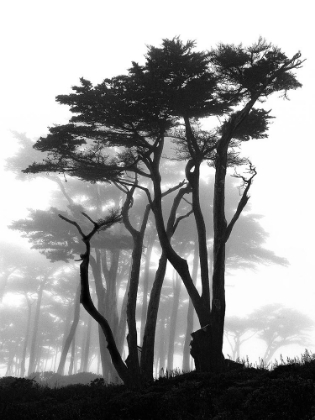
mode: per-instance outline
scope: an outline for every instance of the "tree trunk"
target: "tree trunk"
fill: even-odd
[[[117,334],[117,347],[119,350],[121,354],[122,354],[124,347],[126,335],[127,321],[127,306],[129,287],[129,282],[128,282],[124,295],[123,299],[120,313],[119,324]]]
[[[104,378],[105,382],[109,383],[114,380],[115,376],[115,370],[113,366],[109,351],[108,350],[108,344],[102,328],[98,323],[98,333],[100,352],[101,358],[102,374]]]
[[[125,362],[128,367],[129,373],[133,378],[134,384],[141,385],[141,377],[139,357],[138,346],[138,337],[136,319],[136,308],[139,285],[143,244],[145,231],[151,208],[148,204],[145,209],[139,230],[135,229],[131,224],[129,218],[129,209],[132,203],[135,186],[128,191],[126,200],[122,209],[122,215],[124,224],[126,228],[132,236],[133,240],[132,263],[129,284],[127,307],[127,319],[128,331],[127,340],[129,353]]]
[[[30,358],[29,362],[28,375],[29,375],[35,371],[35,364],[36,354],[38,350],[37,345],[37,339],[38,329],[40,314],[40,309],[42,301],[43,291],[46,283],[46,279],[42,279],[41,283],[40,283],[38,291],[38,295],[35,312],[33,326],[33,330],[30,351]]]
[[[25,335],[23,348],[21,362],[21,369],[20,376],[23,377],[25,376],[25,371],[26,371],[25,367],[26,357],[27,347],[30,335],[31,323],[31,312],[32,314],[31,307],[31,303],[27,295],[26,294],[27,306],[28,310],[27,319],[27,325]]]
[[[223,345],[225,309],[226,305],[225,300],[225,249],[227,222],[225,216],[225,183],[227,163],[227,150],[228,144],[221,148],[217,147],[217,153],[215,165],[216,169],[214,188],[213,215],[214,234],[213,247],[213,265],[212,290],[211,321],[206,331],[208,336],[207,340],[210,344],[210,355],[209,366],[211,371],[221,371],[224,367],[223,365],[224,359],[222,351]]]
[[[68,375],[72,375],[72,374],[76,373],[75,370],[75,359],[76,341],[76,337],[74,334],[74,336],[71,343],[71,351],[70,362],[68,371]]]
[[[191,334],[192,334],[194,327],[194,308],[191,299],[189,299],[188,305],[186,330],[184,346],[183,351],[183,360],[182,371],[186,372],[190,371],[190,365],[191,367],[190,358],[191,358],[190,351]],[[197,281],[198,271],[198,254],[199,256],[198,247],[195,240],[194,255],[192,273],[192,277],[195,285]]]
[[[149,382],[153,380],[154,353],[155,345],[155,339],[157,320],[160,301],[161,292],[166,270],[167,262],[166,254],[163,251],[160,258],[158,267],[151,291],[144,334],[141,358],[141,372],[144,380]]]
[[[68,352],[76,331],[80,316],[80,283],[77,288],[77,289],[74,301],[74,312],[73,321],[62,351],[60,360],[57,372],[58,374],[63,375],[64,373],[64,369]]]
[[[202,325],[207,325],[210,321],[210,314],[209,305],[205,305],[204,302],[195,286],[189,270],[187,261],[176,253],[170,242],[170,233],[167,228],[165,228],[163,215],[162,204],[161,177],[158,166],[159,161],[159,157],[158,155],[156,164],[152,167],[152,177],[154,188],[154,199],[152,203],[152,209],[154,214],[157,232],[161,246],[166,255],[168,260],[179,274],[193,303],[195,309],[200,323]],[[188,186],[180,189],[176,196],[172,207],[172,211],[177,209],[178,205],[185,193],[189,192],[189,187]],[[175,224],[168,223],[173,229]],[[172,218],[175,219],[175,214]]]
[[[143,341],[147,314],[148,306],[148,295],[149,285],[151,285],[150,272],[150,266],[153,247],[154,242],[155,238],[155,234],[153,237],[154,238],[150,238],[147,245],[147,250],[146,254],[145,267],[143,277],[143,300],[141,312],[141,322],[140,339],[140,343],[144,342]]]
[[[156,358],[157,372],[158,376],[163,376],[166,372],[165,358],[166,340],[166,330],[165,326],[167,322],[167,317],[166,319],[163,315],[159,322],[157,338]]]
[[[159,265],[151,291],[146,323],[143,342],[141,361],[141,372],[145,381],[153,381],[154,354],[155,347],[154,345],[158,312],[162,285],[164,280],[168,258],[167,250],[162,245],[162,253],[159,261]],[[167,223],[166,229],[165,231],[164,223],[161,211],[161,203],[158,199],[159,196],[161,200],[161,194],[157,186],[155,193],[156,193],[156,204],[152,205],[155,210],[155,217],[156,221],[159,221],[162,231],[162,238],[163,236],[163,231],[166,236],[166,243],[170,245],[169,241],[175,232],[178,225],[179,220],[176,216],[178,207],[183,197],[190,189],[186,187],[179,190],[174,200]],[[186,261],[180,258],[180,261],[184,261],[184,265],[188,266]]]
[[[89,368],[89,355],[91,336],[92,323],[92,319],[89,315],[87,323],[87,332],[85,338],[84,338],[82,355],[81,362],[81,371],[84,372],[88,372]]]
[[[96,259],[93,257],[90,258],[91,266],[95,283],[97,299],[97,309],[101,315],[105,317],[106,305],[106,291],[103,285],[102,279],[101,266],[101,256],[100,251],[95,249]],[[100,351],[101,356],[102,372],[104,378],[108,383],[110,380],[113,376],[113,368],[110,356],[108,352],[107,343],[102,327],[98,323],[98,332]]]
[[[104,250],[104,252],[101,256],[101,263],[106,283],[106,291],[104,297],[105,301],[104,302],[105,307],[102,313],[106,318],[111,326],[115,339],[117,338],[118,326],[119,323],[117,307],[117,275],[119,263],[120,255],[120,249],[116,249],[112,251],[108,251]],[[111,263],[107,262],[107,256],[109,259]]]
[[[216,168],[214,190],[213,213],[214,239],[213,242],[213,265],[212,288],[212,301],[210,318],[210,322],[205,325],[201,323],[201,329],[192,334],[191,350],[191,354],[195,361],[196,370],[218,372],[224,369],[224,359],[222,351],[223,345],[225,306],[225,240],[227,225],[225,214],[225,182],[227,163],[227,143],[222,146],[217,148],[217,154],[215,164]]]
[[[7,367],[6,371],[5,376],[12,376],[13,374],[13,362],[15,354],[15,349],[14,351],[12,347],[12,349],[10,349],[8,357]]]
[[[132,375],[128,372],[128,368],[122,360],[121,356],[117,348],[112,331],[107,321],[101,313],[96,308],[91,298],[89,287],[89,279],[88,275],[90,251],[90,244],[89,242],[92,235],[99,229],[95,228],[87,237],[83,237],[83,240],[86,245],[86,253],[81,255],[82,261],[80,265],[81,293],[80,299],[81,303],[89,314],[97,321],[102,330],[107,342],[107,347],[110,353],[112,361],[118,374],[125,384],[131,388],[138,385],[133,380]]]
[[[66,315],[64,325],[64,331],[62,340],[61,349],[63,349],[65,345],[71,326],[71,322],[73,319],[73,313],[74,299],[73,299],[68,302],[68,306],[66,312],[67,312]]]
[[[136,321],[136,306],[139,282],[141,263],[143,240],[143,235],[136,237],[138,238],[134,238],[134,248],[132,254],[132,265],[128,295],[127,308],[127,318],[128,332],[127,339],[129,354],[126,360],[126,363],[136,381],[140,382],[140,369],[138,353],[138,343]]]
[[[173,301],[172,310],[170,318],[169,336],[168,349],[168,356],[167,369],[169,372],[173,370],[174,351],[175,347],[176,329],[177,321],[177,317],[179,305],[181,288],[181,280],[180,280],[177,272],[174,272],[173,285]]]

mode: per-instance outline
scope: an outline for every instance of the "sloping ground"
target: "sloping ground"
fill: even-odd
[[[228,420],[310,420],[315,419],[315,360],[307,362],[281,365],[270,371],[264,369],[246,368],[239,370],[232,370],[219,375],[188,373],[169,378],[160,379],[144,389],[136,392],[128,390],[123,386],[106,386],[101,379],[96,379],[88,385],[71,385],[61,388],[51,388],[39,385],[33,380],[13,378],[0,378],[0,419],[24,419],[56,419],[60,420],[83,419],[126,420],[130,419],[141,420],[187,419]]]

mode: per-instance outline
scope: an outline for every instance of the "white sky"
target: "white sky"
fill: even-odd
[[[209,49],[219,42],[251,44],[260,36],[277,45],[290,57],[299,50],[307,60],[297,76],[303,84],[303,88],[291,93],[289,102],[275,97],[269,104],[277,118],[270,129],[269,139],[252,142],[246,145],[246,151],[259,171],[251,192],[252,211],[264,215],[263,225],[270,234],[268,246],[282,256],[287,257],[291,264],[289,268],[270,267],[257,272],[244,273],[238,287],[227,291],[228,304],[232,312],[241,314],[263,304],[281,301],[306,313],[315,318],[313,302],[315,298],[313,240],[315,231],[312,219],[314,208],[313,166],[315,153],[313,124],[315,88],[314,83],[315,66],[313,9],[311,0],[266,0],[259,2],[251,0],[224,0],[215,2],[208,0],[162,0],[155,2],[136,0],[104,1],[42,0],[3,0],[0,7],[1,77],[0,116],[1,158],[12,155],[16,145],[10,130],[24,132],[33,139],[46,133],[49,125],[67,122],[69,115],[66,108],[55,103],[55,95],[69,93],[71,86],[77,84],[81,75],[97,84],[107,77],[126,72],[132,60],[141,62],[146,51],[146,45],[160,45],[162,39],[180,35],[184,40],[196,39],[198,49]],[[26,207],[44,207],[50,194],[38,184],[16,182],[12,175],[3,173],[3,159],[0,162],[2,204],[0,210],[0,234],[16,239],[16,235],[5,229],[10,220],[26,216]],[[245,293],[246,300],[239,304]]]

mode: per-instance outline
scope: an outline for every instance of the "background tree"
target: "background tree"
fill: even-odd
[[[308,333],[314,328],[314,322],[311,318],[296,310],[291,308],[287,308],[279,304],[275,303],[266,305],[254,311],[244,318],[238,317],[227,317],[226,324],[226,334],[232,350],[232,359],[240,358],[240,350],[243,343],[255,335],[256,338],[264,341],[266,348],[264,353],[261,358],[267,363],[269,363],[277,350],[288,345],[296,344],[307,348],[310,344]]]
[[[270,304],[258,309],[252,313],[252,321],[258,330],[259,331],[257,337],[265,342],[266,346],[266,350],[262,357],[262,359],[268,364],[277,350],[282,347],[291,344],[297,344],[302,346],[305,348],[310,345],[308,332],[314,328],[314,321],[309,317],[294,309],[284,307],[278,304]]]

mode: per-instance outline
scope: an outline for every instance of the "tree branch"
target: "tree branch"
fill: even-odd
[[[71,220],[64,216],[60,214],[58,214],[59,217],[69,223],[75,226],[79,232],[83,240],[85,237],[85,236],[81,228],[78,224],[77,222]]]
[[[148,198],[150,205],[152,205],[152,200],[150,192],[148,188],[137,185],[136,187],[144,191]],[[118,182],[122,185],[124,185],[132,187],[134,186],[134,184],[126,181],[123,179],[117,179],[117,183]]]
[[[249,171],[253,175],[248,179],[241,175],[236,174],[235,177],[240,178],[241,178],[246,186],[243,193],[238,205],[235,213],[227,227],[223,239],[223,243],[226,243],[231,233],[233,228],[241,213],[245,207],[250,197],[247,194],[249,190],[252,183],[253,179],[257,174],[256,168],[249,161]]]
[[[89,219],[94,225],[94,227],[88,235],[84,235],[82,230],[78,223],[67,218],[59,214],[62,219],[75,226],[76,226],[86,246],[86,252],[81,255],[82,261],[80,265],[80,277],[81,289],[80,302],[86,310],[100,325],[107,341],[107,347],[111,356],[114,365],[119,375],[128,386],[132,386],[132,379],[129,374],[128,368],[122,359],[117,347],[111,327],[105,317],[98,311],[93,302],[90,294],[89,285],[89,275],[88,273],[89,269],[90,247],[90,241],[92,237],[103,224],[94,222],[89,216],[84,213],[82,214]]]
[[[175,191],[180,188],[184,185],[186,184],[186,180],[181,181],[178,185],[177,185],[171,188],[170,188],[166,191],[162,193],[161,192],[161,197],[164,197],[169,194]]]
[[[175,222],[173,228],[173,233],[175,232],[177,228],[179,223],[180,223],[180,221],[190,216],[193,212],[193,210],[191,210],[184,215],[178,217]]]

